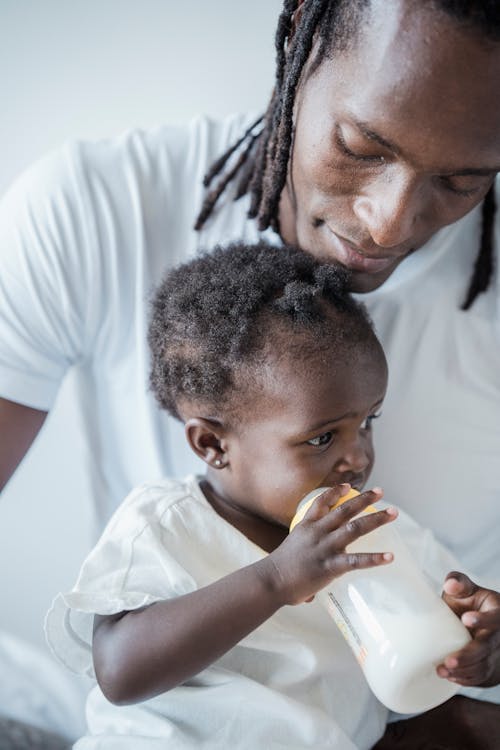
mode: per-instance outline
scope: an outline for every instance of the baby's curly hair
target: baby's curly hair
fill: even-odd
[[[152,298],[148,340],[152,359],[150,386],[162,408],[181,420],[179,405],[184,402],[195,403],[218,413],[231,410],[233,392],[237,392],[239,403],[250,387],[255,397],[256,391],[251,387],[265,358],[293,357],[294,368],[306,357],[334,349],[343,358],[347,349],[379,346],[365,307],[353,299],[347,291],[347,276],[332,265],[321,263],[305,252],[291,247],[277,247],[261,242],[254,245],[238,243],[215,249],[169,272]]]

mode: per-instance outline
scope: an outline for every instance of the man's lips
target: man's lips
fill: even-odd
[[[349,270],[356,272],[357,271],[374,274],[385,271],[397,262],[399,256],[390,256],[376,257],[368,255],[338,235],[328,227],[327,227],[334,252],[336,260]]]

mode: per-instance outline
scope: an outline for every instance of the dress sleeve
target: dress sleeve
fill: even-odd
[[[47,411],[54,402],[59,386],[68,368],[82,358],[85,348],[85,322],[88,274],[86,249],[91,241],[91,230],[85,216],[85,201],[78,183],[77,164],[70,146],[39,161],[20,177],[0,202],[0,396]]]
[[[180,486],[174,486],[173,491],[165,492],[165,487],[144,486],[133,491],[114,514],[97,544],[83,563],[77,582],[70,592],[57,594],[45,620],[45,631],[48,644],[57,658],[73,671],[94,676],[92,660],[92,635],[94,614],[109,615],[136,609],[195,590],[198,586],[187,565],[183,563],[183,550],[186,545],[189,525],[179,507],[196,501]]]

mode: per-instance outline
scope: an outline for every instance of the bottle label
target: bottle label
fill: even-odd
[[[332,618],[343,636],[353,652],[359,664],[363,666],[366,660],[367,654],[367,650],[352,622],[339,601],[335,597],[332,592],[328,591],[328,609]]]

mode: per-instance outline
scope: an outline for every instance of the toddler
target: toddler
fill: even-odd
[[[330,508],[351,486],[362,490],[373,464],[372,423],[379,415],[387,384],[386,360],[364,308],[347,294],[341,272],[293,248],[274,248],[263,244],[220,248],[172,271],[160,286],[153,301],[149,337],[152,358],[151,387],[162,407],[185,423],[186,440],[206,465],[206,474],[181,480],[166,479],[136,488],[112,517],[101,538],[84,563],[74,589],[56,598],[45,623],[49,644],[65,664],[98,679],[87,703],[89,734],[76,743],[77,750],[139,750],[153,748],[218,750],[291,748],[370,749],[384,731],[388,711],[373,697],[348,646],[314,595],[332,579],[357,568],[391,564],[390,549],[362,555],[346,554],[347,544],[398,516],[391,506],[351,522],[362,509],[382,498],[376,487],[330,512]],[[440,582],[451,563],[426,533],[401,514],[398,523],[422,565]],[[333,487],[316,500],[302,522],[289,535],[288,526],[302,497],[319,486]],[[444,676],[460,678],[460,660],[441,667]],[[452,579],[449,585],[459,591],[463,583]]]

